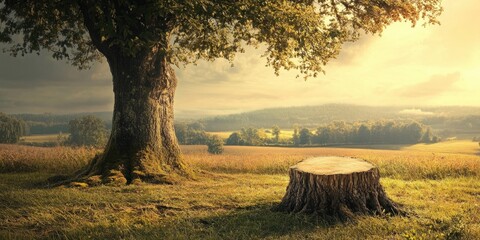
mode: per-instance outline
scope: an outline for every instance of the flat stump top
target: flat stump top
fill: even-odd
[[[338,157],[333,156],[329,157],[319,157],[307,159],[289,168],[299,171],[310,173],[317,175],[327,175],[346,174],[350,174],[356,172],[364,172],[369,170],[375,168],[375,166],[361,159],[346,157]]]

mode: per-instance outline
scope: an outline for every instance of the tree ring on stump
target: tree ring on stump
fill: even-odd
[[[346,157],[342,157],[331,156],[327,157],[322,157],[310,158],[299,163],[289,168],[298,171],[319,175],[327,175],[346,174],[350,174],[356,172],[363,172],[368,171],[376,167],[372,164],[363,160],[354,158]]]
[[[314,213],[328,220],[340,220],[344,221],[353,219],[355,215],[378,215],[393,214],[391,215],[405,214],[395,203],[388,198],[380,183],[380,176],[378,168],[365,160],[347,157],[318,157],[305,160],[289,168],[290,181],[287,188],[286,193],[281,202],[276,208],[276,210],[296,213]]]

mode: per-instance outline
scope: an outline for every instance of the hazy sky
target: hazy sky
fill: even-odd
[[[411,28],[410,23],[397,23],[388,27],[381,36],[366,36],[356,43],[345,46],[341,55],[327,66],[327,74],[305,81],[301,78],[295,78],[297,73],[282,71],[279,77],[274,76],[272,68],[265,68],[265,59],[261,58],[259,50],[249,49],[246,53],[238,55],[232,68],[227,61],[201,62],[196,66],[190,66],[176,70],[179,81],[175,102],[176,111],[179,116],[191,116],[217,114],[226,114],[270,107],[313,105],[328,103],[349,103],[371,105],[408,105],[412,107],[426,105],[457,105],[480,106],[480,32],[478,24],[480,20],[480,0],[443,0],[444,12],[440,19],[442,26],[432,26]],[[75,68],[54,60],[48,55],[13,58],[5,54],[0,54],[0,111],[11,113],[31,112],[36,113],[51,112],[56,113],[98,111],[111,111],[113,107],[113,96],[110,72],[105,62],[97,64],[90,71],[79,71]]]

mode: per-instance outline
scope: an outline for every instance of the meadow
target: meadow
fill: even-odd
[[[288,129],[286,130],[282,129],[279,135],[279,140],[283,141],[287,141],[291,139],[293,137],[294,131],[293,129]],[[212,135],[216,135],[225,140],[229,138],[228,137],[235,131],[219,131],[220,132],[207,132],[207,133]],[[271,139],[274,137],[271,132],[271,129],[260,129],[263,134],[264,134],[265,138]],[[236,131],[236,132],[240,132],[238,131]]]
[[[389,149],[327,148],[294,148],[227,146],[222,155],[210,155],[204,146],[182,146],[185,160],[196,171],[196,176],[173,185],[105,186],[87,188],[45,187],[45,180],[52,175],[70,173],[87,164],[99,149],[58,147],[50,148],[10,145],[0,145],[0,239],[255,239],[480,239],[480,160],[478,144],[466,141],[452,141],[425,146],[421,145],[389,147]],[[353,222],[331,224],[313,215],[281,213],[270,210],[283,198],[288,181],[287,169],[297,162],[310,157],[327,155],[360,157],[379,166],[382,177],[381,182],[390,198],[397,202],[409,213],[407,217],[389,216],[382,217],[360,216]]]
[[[63,137],[66,138],[70,135],[67,133],[63,133],[61,134],[49,134],[33,135],[25,136],[21,137],[20,142],[29,143],[37,143],[54,142],[58,141],[59,137]]]

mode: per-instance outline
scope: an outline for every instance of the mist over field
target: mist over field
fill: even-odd
[[[342,104],[328,104],[324,105],[263,109],[249,112],[203,117],[198,115],[195,117],[177,116],[175,120],[176,124],[182,124],[201,123],[203,130],[210,132],[225,132],[220,134],[226,139],[226,134],[246,128],[270,129],[274,126],[278,126],[283,129],[291,131],[294,127],[304,127],[313,129],[336,122],[343,122],[347,123],[377,121],[417,121],[431,127],[436,134],[445,138],[471,139],[480,134],[480,107],[456,107],[452,106],[444,107],[440,106],[431,107],[387,106],[380,107]],[[58,114],[19,114],[13,115],[29,123],[30,134],[56,134],[60,132],[68,132],[68,124],[71,120],[88,115],[94,115],[103,121],[109,130],[111,126],[112,112],[95,112],[93,113]]]

